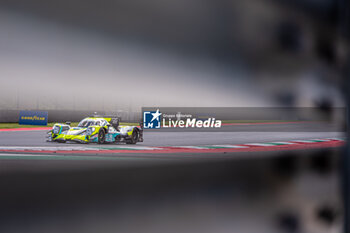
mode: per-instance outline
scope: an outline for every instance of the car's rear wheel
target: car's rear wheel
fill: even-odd
[[[101,128],[98,134],[98,144],[102,144],[105,143],[105,131],[102,129]]]
[[[133,131],[132,135],[131,135],[130,139],[127,139],[126,142],[128,144],[136,144],[138,140],[139,136],[139,133],[137,129],[135,128]]]
[[[115,138],[115,143],[117,143],[121,141],[121,139],[122,139],[120,134],[118,134]]]

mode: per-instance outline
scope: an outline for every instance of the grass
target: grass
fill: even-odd
[[[46,126],[36,125],[20,125],[17,123],[0,123],[0,129],[4,129],[21,128],[29,128],[46,127],[52,127],[53,125],[53,123],[50,123]]]
[[[51,127],[56,123],[48,123],[48,125],[47,126],[35,125],[20,125],[17,123],[0,123],[0,129],[5,129],[22,128],[30,128],[47,127]],[[120,121],[120,125],[123,126],[135,126],[139,125],[137,123],[121,122]],[[72,122],[71,125],[72,126],[74,127],[78,125],[78,122]]]

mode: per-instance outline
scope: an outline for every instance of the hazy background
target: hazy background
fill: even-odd
[[[332,1],[323,1],[317,4],[310,1],[298,1],[292,4],[287,1],[254,0],[248,1],[157,1],[79,1],[1,0],[0,5],[0,109],[7,110],[37,109],[50,110],[133,111],[140,111],[141,106],[194,106],[221,107],[306,106],[343,106],[343,97],[340,90],[341,82],[341,69],[346,57],[347,44],[342,33],[342,29],[332,15],[338,5]]]
[[[314,107],[330,115],[335,107],[342,107],[349,88],[346,78],[349,74],[350,2],[345,0],[177,0],[170,1],[149,0],[0,0],[0,122],[17,121],[19,109],[48,110],[50,120],[53,115],[69,121],[67,113],[110,112],[136,113],[143,107],[264,107],[268,106],[291,107]],[[160,156],[149,157],[143,154],[138,158],[121,157],[116,160],[68,160],[48,160],[41,156],[38,160],[3,156],[0,165],[0,232],[143,232],[218,232],[317,233],[350,232],[349,209],[350,186],[349,151],[343,156],[343,147],[303,150],[267,152],[245,152],[241,154],[201,157],[186,155],[180,158]],[[32,132],[8,132],[15,142],[19,133],[33,139]]]

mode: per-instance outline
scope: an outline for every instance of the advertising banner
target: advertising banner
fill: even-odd
[[[19,124],[22,125],[47,125],[48,119],[48,112],[46,111],[20,111],[19,118]]]

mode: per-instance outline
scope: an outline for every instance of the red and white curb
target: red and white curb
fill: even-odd
[[[211,145],[189,146],[167,146],[157,147],[132,145],[120,145],[92,147],[93,146],[50,146],[40,147],[18,146],[0,146],[0,152],[29,153],[66,153],[103,154],[126,153],[209,153],[242,152],[265,151],[291,150],[300,149],[325,148],[344,146],[345,142],[344,139],[338,138],[328,138],[326,139],[318,139],[296,140],[277,142],[268,142],[237,144]]]

